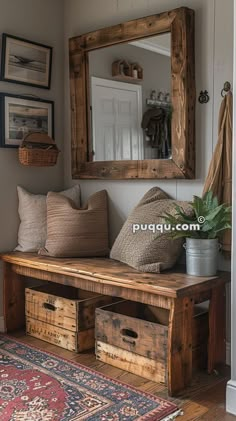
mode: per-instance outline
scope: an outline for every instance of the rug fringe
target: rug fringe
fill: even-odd
[[[180,409],[176,411],[170,415],[162,419],[161,421],[171,421],[175,420],[178,416],[183,415],[183,411]]]

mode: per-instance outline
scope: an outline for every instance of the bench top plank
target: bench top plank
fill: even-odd
[[[202,291],[222,283],[230,282],[230,273],[226,272],[220,272],[217,276],[209,277],[197,277],[188,275],[179,269],[174,271],[166,271],[160,274],[154,273],[146,273],[140,272],[123,263],[107,258],[54,258],[42,256],[34,253],[11,252],[0,255],[3,261],[11,264],[33,269],[76,277],[85,279],[94,280],[94,282],[100,282],[115,286],[120,286],[131,289],[135,289],[173,298],[179,297]]]

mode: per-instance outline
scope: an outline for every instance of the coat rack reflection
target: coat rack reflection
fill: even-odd
[[[157,95],[155,89],[151,93],[150,98],[146,98],[146,104],[148,108],[152,108],[146,110],[143,116],[141,127],[143,128],[145,135],[145,139],[148,143],[148,147],[155,151],[155,153],[152,153],[151,159],[170,159],[172,155],[171,136],[171,125],[172,105],[170,99],[170,94],[166,92],[159,91]]]
[[[146,101],[146,105],[150,107],[156,107],[172,109],[171,108],[170,93],[159,91],[157,95],[155,90],[154,89],[151,93],[150,98],[147,98]]]

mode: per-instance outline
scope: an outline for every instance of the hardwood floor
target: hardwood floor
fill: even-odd
[[[225,413],[225,398],[226,384],[229,378],[230,374],[228,366],[220,369],[212,375],[202,372],[195,375],[191,386],[186,389],[178,398],[168,398],[167,390],[164,386],[111,366],[96,360],[93,350],[85,353],[77,354],[28,336],[21,332],[18,332],[11,336],[19,339],[25,343],[56,354],[69,360],[75,361],[93,369],[108,376],[133,386],[139,389],[174,401],[179,407],[183,409],[184,415],[177,419],[181,421],[196,421],[200,420],[207,421],[236,421],[236,417]]]

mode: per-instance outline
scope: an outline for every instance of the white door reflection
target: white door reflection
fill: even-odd
[[[93,157],[94,161],[120,160],[138,160],[143,159],[144,153],[143,137],[142,130],[140,126],[140,122],[142,118],[142,87],[138,85],[93,77],[91,85],[92,97],[92,124],[93,146]]]

